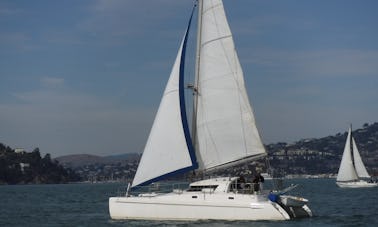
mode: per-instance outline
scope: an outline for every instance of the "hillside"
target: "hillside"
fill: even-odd
[[[40,152],[38,148],[35,148],[32,152],[28,152],[22,149],[13,149],[0,143],[0,184],[25,184],[66,183],[80,180],[80,177],[75,172],[70,169],[66,169],[57,162],[51,159],[50,154],[46,154],[43,158],[40,156]]]
[[[125,163],[134,160],[139,160],[140,156],[139,154],[133,153],[126,153],[128,154],[123,154],[107,156],[100,156],[85,154],[80,154],[61,156],[54,159],[66,167],[72,168],[76,168],[91,165],[102,165],[116,163]]]
[[[267,149],[269,153],[271,165],[284,174],[321,174],[332,173],[337,174],[348,132],[338,133],[338,134],[317,139],[304,139],[291,144],[283,143],[279,143],[267,145]],[[377,176],[378,174],[378,123],[374,123],[370,125],[366,124],[360,129],[353,130],[353,134],[363,160],[370,174]]]
[[[81,166],[93,164],[98,163],[103,163],[104,161],[104,157],[86,154],[78,154],[74,155],[71,155],[61,156],[54,159],[65,166],[75,168]]]
[[[140,158],[140,154],[134,153],[128,153],[124,154],[107,156],[99,156],[83,154],[62,156],[55,159],[65,167],[67,168],[71,168],[78,174],[79,174],[84,181],[92,181],[90,182],[99,181],[123,181],[130,180],[134,175]]]

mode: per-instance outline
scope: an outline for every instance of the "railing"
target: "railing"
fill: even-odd
[[[124,186],[118,189],[117,193],[118,197],[137,196],[155,196],[159,194],[168,193],[172,192],[175,193],[180,194],[189,189],[189,182],[157,182],[159,183],[154,183],[150,185],[133,187],[131,190],[129,186]],[[229,191],[234,193],[243,194],[256,194],[260,193],[263,189],[263,183],[236,183],[230,185]],[[200,190],[188,190],[191,191],[197,191],[201,192],[205,194],[210,194],[215,192],[215,188],[204,188]]]
[[[117,195],[120,197],[127,196],[149,195],[151,195],[172,192],[180,194],[181,193],[188,188],[189,183],[185,182],[168,182],[166,183],[155,183],[145,186],[138,186],[131,188],[127,186],[122,187],[118,189]]]
[[[262,183],[238,183],[236,184],[232,184],[230,190],[232,192],[240,194],[255,194],[262,191],[263,190]]]

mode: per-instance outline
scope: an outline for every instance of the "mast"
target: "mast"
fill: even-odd
[[[199,145],[198,147],[197,132],[197,127],[196,129],[197,122],[198,90],[199,73],[200,67],[200,60],[201,44],[202,22],[203,0],[197,0],[198,10],[197,40],[196,49],[196,53],[195,74],[195,78],[193,90],[193,94],[194,96],[193,100],[193,104],[192,135],[193,145],[195,149],[196,153],[198,153]]]
[[[350,124],[350,132],[351,130],[350,137],[350,141],[349,139],[350,145],[350,149],[351,157],[353,165],[354,168],[357,169],[355,168],[354,149],[352,143],[353,134],[352,131],[352,124]]]

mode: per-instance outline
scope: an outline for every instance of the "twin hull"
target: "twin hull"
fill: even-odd
[[[291,218],[287,211],[277,203],[269,201],[266,196],[260,195],[254,195],[227,193],[218,194],[218,193],[211,194],[205,193],[191,192],[173,193],[164,194],[154,194],[131,197],[111,197],[109,200],[109,211],[112,219],[133,219],[156,220],[206,220],[210,219],[217,220],[287,220]],[[302,206],[296,209],[303,210]]]

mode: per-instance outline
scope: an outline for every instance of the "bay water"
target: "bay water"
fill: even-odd
[[[284,181],[286,185],[297,184],[300,185],[289,194],[300,195],[310,200],[309,205],[315,217],[303,219],[286,221],[201,221],[189,222],[167,221],[141,221],[131,220],[119,221],[111,220],[108,211],[108,198],[117,195],[117,190],[127,185],[118,183],[76,184],[50,185],[0,185],[0,226],[195,226],[256,226],[260,227],[283,226],[378,226],[378,188],[344,189],[338,188],[335,183],[335,179],[293,179]]]

